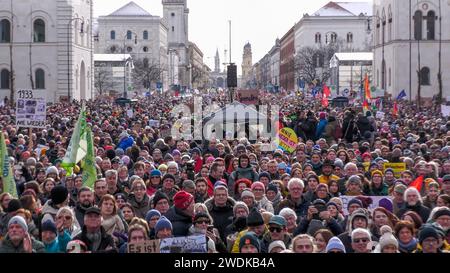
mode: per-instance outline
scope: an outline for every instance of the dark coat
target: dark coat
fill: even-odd
[[[114,240],[112,236],[106,233],[103,227],[100,228],[101,236],[101,241],[98,248],[97,249],[93,249],[93,247],[92,243],[87,237],[87,231],[86,227],[83,227],[82,232],[73,238],[73,240],[79,240],[85,243],[88,249],[88,251],[90,251],[94,253],[117,253],[117,249],[115,245]]]
[[[23,242],[20,243],[17,247],[13,245],[8,235],[7,235],[1,243],[0,248],[0,253],[24,253]],[[45,253],[45,247],[43,243],[31,237],[32,249],[32,253]]]
[[[302,197],[301,202],[298,204],[294,202],[291,198],[291,196],[290,194],[286,197],[287,198],[279,203],[279,208],[280,210],[283,208],[287,207],[293,209],[296,213],[299,218],[305,216],[307,212],[310,202],[309,202]]]
[[[75,207],[74,211],[75,215],[75,216],[81,228],[82,227],[84,226],[84,219],[85,211],[88,209],[83,207],[79,204]]]
[[[329,218],[331,219],[327,222],[315,219],[309,220],[305,217],[301,221],[294,231],[293,236],[298,236],[296,235],[308,233],[309,235],[314,236],[314,234],[317,230],[322,229],[327,229],[331,231],[336,237],[345,231],[342,228],[334,218]]]
[[[167,211],[165,215],[168,220],[172,223],[172,228],[173,226],[172,232],[174,237],[181,237],[188,236],[189,230],[193,223],[192,218],[173,206]]]
[[[206,201],[205,204],[214,222],[214,226],[219,232],[222,241],[226,241],[225,231],[226,227],[232,223],[233,219],[233,208],[235,204],[235,200],[229,197],[225,206],[223,207],[219,207],[215,205],[213,198]]]
[[[135,216],[141,218],[145,219],[146,214],[151,208],[150,204],[150,200],[147,194],[145,194],[144,199],[140,202],[137,201],[133,193],[128,196],[128,203],[130,203],[134,209],[135,211]]]
[[[428,219],[430,214],[430,209],[424,206],[419,202],[414,206],[410,206],[407,204],[397,212],[397,217],[401,218],[407,211],[413,211],[417,213],[421,218],[424,224],[425,223],[429,220]]]

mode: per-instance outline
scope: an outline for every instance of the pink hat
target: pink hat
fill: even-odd
[[[257,187],[262,188],[265,192],[265,187],[263,183],[258,181],[256,182],[255,182],[251,185],[251,189],[252,191]]]

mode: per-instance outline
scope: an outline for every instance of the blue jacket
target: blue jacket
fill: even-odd
[[[316,138],[321,138],[323,133],[324,133],[325,128],[328,122],[326,119],[321,119],[318,124],[316,130]]]
[[[125,152],[126,150],[126,149],[133,146],[134,142],[134,138],[131,136],[130,136],[127,138],[122,139],[118,145],[118,148],[120,148],[124,150]]]
[[[63,235],[58,235],[58,237],[50,244],[44,244],[45,246],[45,253],[65,253],[66,251],[67,244],[71,241],[71,237],[69,232],[65,230]]]

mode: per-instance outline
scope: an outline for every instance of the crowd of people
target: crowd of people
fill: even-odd
[[[192,104],[193,97],[154,96],[139,99],[137,103],[126,107],[105,99],[86,102],[86,120],[93,133],[95,149],[95,165],[98,176],[92,189],[83,184],[83,169],[78,164],[70,177],[61,166],[81,108],[79,103],[56,103],[47,108],[47,128],[41,129],[15,128],[15,107],[8,105],[0,107],[0,121],[16,183],[18,196],[2,191],[3,178],[0,176],[0,253],[44,252],[63,253],[128,252],[128,245],[150,240],[197,235],[206,235],[208,253],[441,253],[450,251],[450,119],[431,107],[420,111],[413,103],[399,102],[399,114],[386,110],[378,116],[375,110],[364,113],[358,106],[321,108],[320,103],[295,95],[262,93],[259,100],[264,104],[276,104],[281,107],[278,127],[291,127],[297,134],[299,141],[293,153],[281,150],[263,151],[259,148],[262,141],[239,137],[231,141],[212,138],[202,140],[176,139],[170,132],[179,117],[171,115],[171,109],[183,103]],[[213,103],[224,106],[230,98],[224,92],[203,94],[204,107]],[[373,196],[385,196],[392,201],[375,207],[370,203]],[[385,163],[404,163],[405,169],[399,173],[391,168],[385,168]],[[384,109],[389,109],[390,103],[386,100]]]

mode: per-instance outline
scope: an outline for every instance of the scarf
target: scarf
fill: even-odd
[[[409,243],[403,244],[400,240],[398,241],[399,245],[399,249],[401,252],[412,253],[417,247],[417,239],[413,238],[412,239]]]

